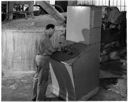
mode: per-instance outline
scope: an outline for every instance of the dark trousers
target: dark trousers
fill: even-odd
[[[33,84],[33,100],[36,101],[44,101],[45,100],[45,96],[48,84],[49,69],[49,61],[50,57],[49,56],[37,55],[35,61],[36,61],[37,69],[36,73],[34,77]]]

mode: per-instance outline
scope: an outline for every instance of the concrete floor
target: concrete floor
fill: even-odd
[[[18,72],[14,73],[8,74],[8,76],[4,76],[2,79],[2,101],[31,101],[32,97],[32,86],[33,72],[26,72],[28,73],[21,72]],[[104,80],[100,80],[100,89],[98,93],[93,97],[88,100],[95,101],[95,100],[98,101],[110,101],[108,100],[115,101],[125,101],[126,99],[126,97],[124,97],[117,93],[107,89],[106,90],[104,86],[103,88],[105,81],[104,83]],[[57,100],[61,100],[57,98],[52,98],[54,99],[47,99],[49,100],[53,100],[51,101]],[[110,84],[110,80],[109,78],[109,82]],[[107,84],[107,83],[105,84],[106,86]]]
[[[21,73],[18,75],[16,74],[4,77],[3,76],[2,83],[2,100],[5,101],[20,101],[18,100],[23,101],[30,101],[32,96],[32,75],[34,75],[29,73],[29,75],[24,74],[22,73],[21,75]]]

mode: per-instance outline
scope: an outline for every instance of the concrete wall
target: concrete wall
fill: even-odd
[[[33,20],[32,18],[24,19],[13,20],[9,22],[7,22],[2,24],[2,59],[2,70],[5,70],[5,72],[10,71],[32,71],[34,68],[34,58],[36,51],[36,45],[39,40],[40,39],[44,39],[44,33],[43,35],[44,28],[47,24],[51,23],[57,25],[57,23],[55,20],[55,19],[48,15],[42,15],[44,16],[39,16],[34,18]]]
[[[34,69],[34,58],[36,51],[37,41],[38,43],[39,39],[44,38],[42,32],[44,31],[28,30],[3,30],[2,33],[2,68],[3,70],[20,71],[29,71]]]
[[[34,59],[36,52],[38,40],[46,38],[44,36],[43,30],[44,32],[44,28],[47,24],[51,23],[56,25],[56,31],[61,30],[61,27],[59,26],[57,26],[57,21],[56,23],[55,19],[48,15],[42,15],[44,16],[35,17],[34,19],[30,18],[27,20],[23,19],[15,20],[5,23],[2,24],[2,70],[7,71],[30,71],[34,70]]]

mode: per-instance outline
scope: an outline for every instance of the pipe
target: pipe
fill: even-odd
[[[47,2],[45,1],[37,1],[41,7],[45,9],[48,13],[50,15],[54,18],[56,19],[59,24],[64,24],[65,20],[64,16],[57,11],[54,7]]]

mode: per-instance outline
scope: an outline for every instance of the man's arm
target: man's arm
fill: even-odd
[[[42,49],[44,53],[42,54],[47,55],[53,55],[51,54],[57,50],[54,48],[53,48],[52,44],[49,39],[44,39],[46,40],[43,40],[41,44],[41,48],[44,48]]]

